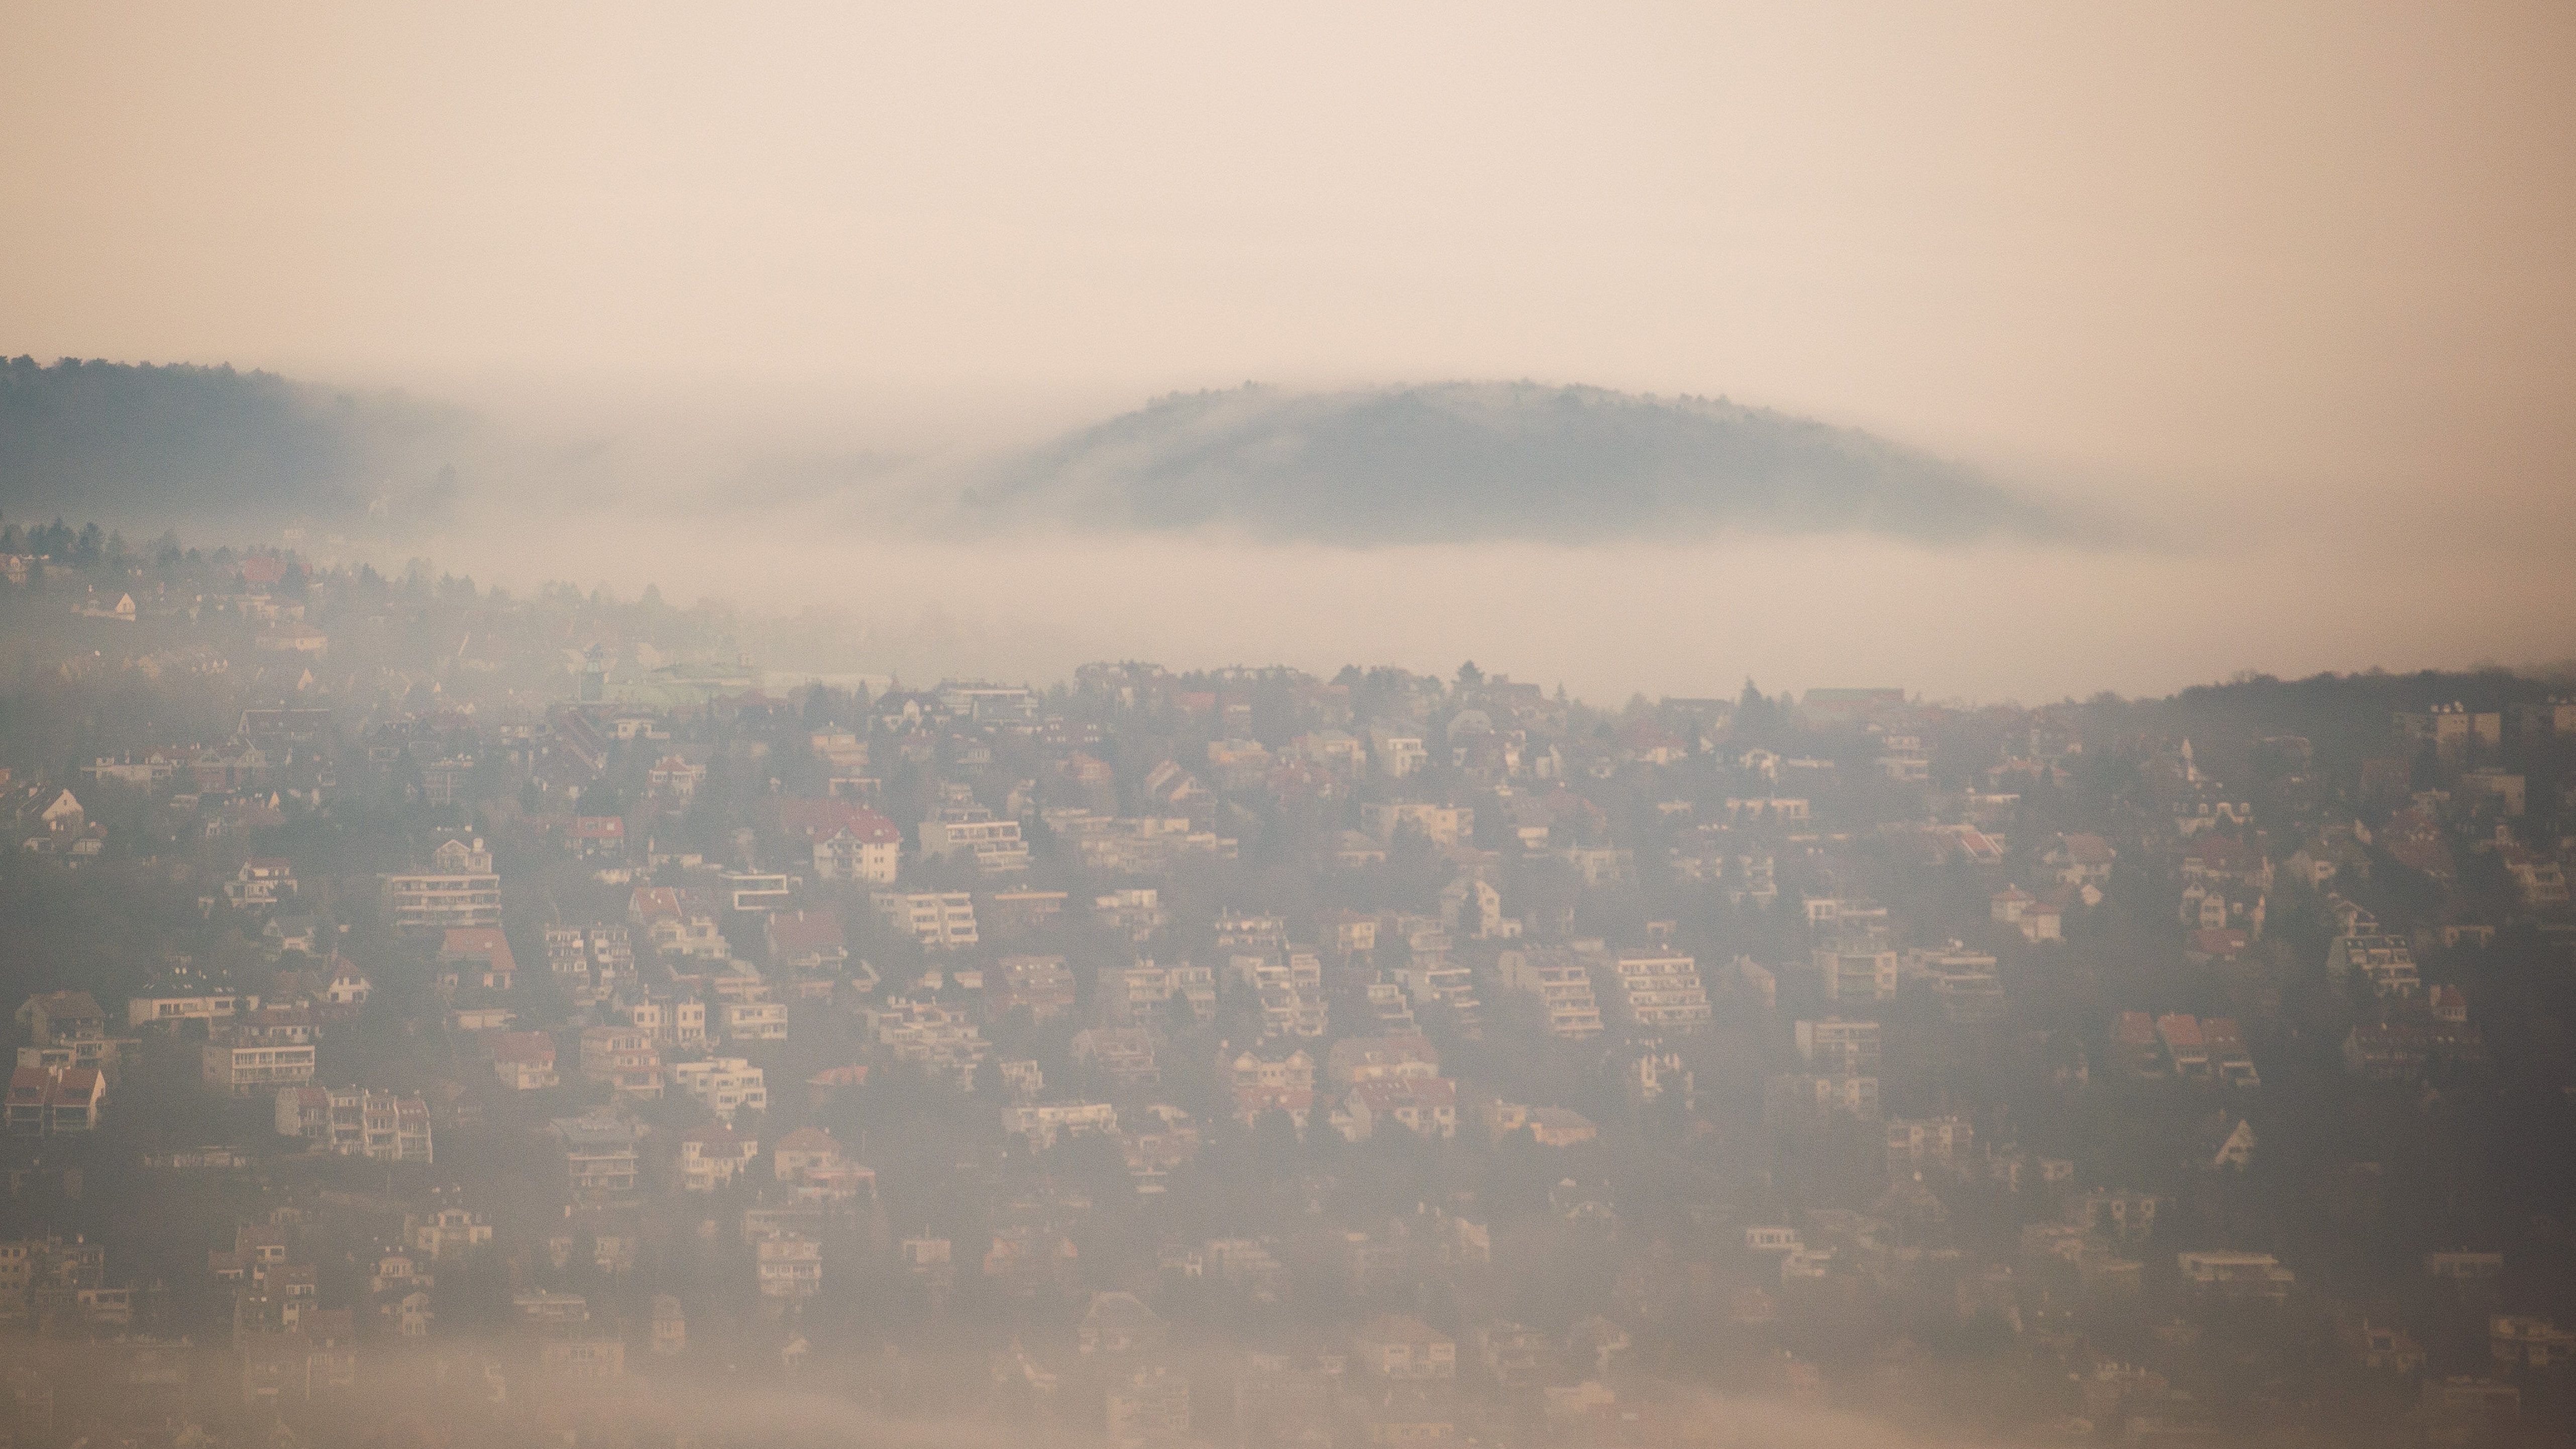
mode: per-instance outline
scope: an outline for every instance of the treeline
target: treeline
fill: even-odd
[[[0,361],[0,508],[23,512],[71,507],[125,520],[358,513],[371,506],[388,478],[435,483],[461,418],[404,398],[328,391],[264,372],[184,365],[157,366],[65,359],[47,365],[24,356]]]

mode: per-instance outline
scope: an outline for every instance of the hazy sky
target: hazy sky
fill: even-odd
[[[997,408],[1067,419],[1200,385],[1525,377],[1760,401],[2211,519],[2351,526],[2355,547],[2576,533],[2576,5],[2244,3],[2135,5],[525,6],[15,5],[0,62],[0,349],[133,359],[216,361],[495,394],[523,384],[752,397],[928,439],[985,424]]]

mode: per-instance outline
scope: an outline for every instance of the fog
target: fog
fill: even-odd
[[[25,17],[0,63],[1,347],[20,352],[262,366],[341,387],[410,389],[567,444],[491,478],[523,512],[387,550],[522,583],[568,574],[788,610],[825,606],[909,634],[926,610],[985,641],[976,668],[1035,674],[1097,652],[1187,659],[1514,656],[1516,668],[1598,690],[1887,677],[1939,692],[2024,695],[2155,689],[2226,672],[2554,658],[2576,652],[2548,542],[2576,530],[2576,275],[2564,239],[2576,229],[2576,26],[2563,6],[2013,7],[1942,13],[1723,6],[1609,15],[1509,6],[1461,17],[1330,6],[1255,18],[1174,6],[960,18],[778,5],[717,28],[681,6],[593,13],[466,5],[413,16],[318,18],[286,8],[50,9]],[[2121,549],[1655,537],[1579,548],[1239,546],[1215,537],[1012,542],[978,554],[887,540],[895,519],[821,501],[845,480],[1059,438],[1169,392],[1260,382],[1295,391],[1515,378],[1734,400],[1870,432],[2158,533]],[[657,532],[657,499],[722,495],[728,507]],[[614,558],[559,547],[566,530],[625,541]]]

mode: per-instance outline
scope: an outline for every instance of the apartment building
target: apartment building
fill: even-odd
[[[1801,1059],[1823,1073],[1838,1075],[1876,1076],[1883,1055],[1880,1023],[1829,1017],[1822,1020],[1800,1020],[1795,1023],[1794,1040]]]
[[[767,1112],[768,1104],[763,1069],[740,1057],[721,1057],[673,1064],[668,1071],[671,1081],[713,1113],[720,1123],[732,1125],[738,1112]]]
[[[499,878],[492,870],[492,856],[478,837],[470,842],[451,838],[434,850],[427,870],[414,873],[388,874],[380,877],[381,894],[389,918],[398,930],[409,932],[434,929],[496,927],[500,924],[501,895]]]
[[[1497,959],[1498,973],[1506,989],[1535,997],[1549,1034],[1562,1039],[1581,1040],[1599,1035],[1604,1029],[1590,969],[1571,952],[1553,947],[1502,951]]]
[[[422,1097],[359,1087],[328,1088],[306,1085],[282,1088],[277,1094],[275,1124],[278,1135],[302,1138],[315,1149],[377,1161],[432,1163],[433,1138],[427,1103]]]
[[[892,931],[909,935],[929,949],[968,949],[980,944],[972,897],[967,892],[906,892],[878,891],[871,895],[871,905]]]
[[[1658,951],[1621,951],[1606,962],[1624,1019],[1638,1028],[1667,1033],[1691,1033],[1707,1025],[1713,1013],[1693,957]]]

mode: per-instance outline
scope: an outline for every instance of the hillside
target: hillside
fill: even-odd
[[[459,413],[397,396],[340,392],[228,367],[138,365],[67,359],[46,366],[22,356],[0,362],[0,511],[17,518],[55,512],[125,521],[243,520],[358,515],[390,493],[415,502],[439,490],[449,451],[464,422]]]
[[[1937,542],[2001,535],[2071,539],[2091,527],[1963,467],[1864,433],[1719,400],[1645,397],[1586,387],[1453,383],[1308,395],[1262,387],[1167,397],[999,466],[960,499],[963,516],[989,527],[1039,522],[1155,530],[1221,525],[1260,536],[1348,544],[1525,538],[1575,542],[1638,536],[1691,537],[1731,529],[1789,533],[1861,531]]]

